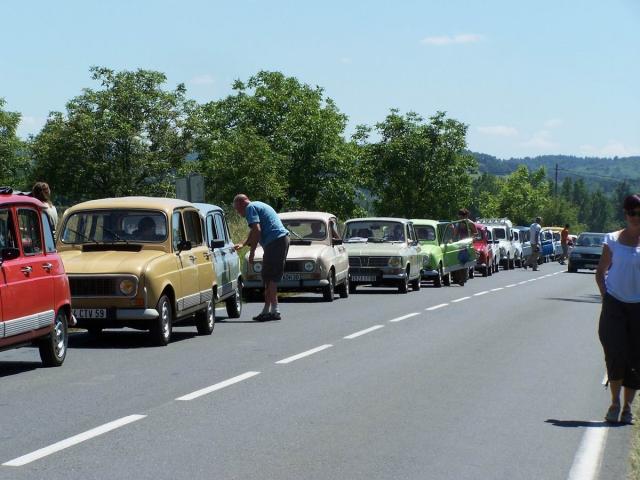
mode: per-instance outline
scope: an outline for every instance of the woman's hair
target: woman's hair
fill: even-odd
[[[39,200],[47,203],[51,203],[50,194],[50,190],[49,185],[45,182],[36,182],[32,189],[32,195]]]
[[[623,205],[623,209],[626,211],[631,211],[635,209],[640,207],[640,193],[635,193],[637,194],[632,194],[628,196],[624,199]]]

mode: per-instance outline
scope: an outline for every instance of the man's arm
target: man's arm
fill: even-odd
[[[257,245],[260,238],[261,232],[260,223],[254,223],[249,226],[250,230],[247,239],[243,243],[237,244],[234,247],[236,251],[239,250],[245,246],[249,246],[250,250],[249,261],[252,262]]]

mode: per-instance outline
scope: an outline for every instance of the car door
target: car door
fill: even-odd
[[[225,257],[226,247],[221,247],[211,248],[212,242],[220,242],[224,238],[218,238],[219,234],[215,224],[215,211],[211,211],[206,214],[205,223],[206,235],[213,266],[214,270],[215,270],[218,283],[219,295],[222,299],[225,295],[225,284],[227,276],[227,263]]]
[[[329,227],[328,231],[330,236],[330,240],[332,245],[334,256],[333,262],[335,266],[337,283],[348,277],[348,271],[349,265],[348,260],[348,256],[346,249],[342,243],[342,240],[338,231],[338,225],[336,217],[329,219]]]
[[[410,255],[409,253],[411,269],[410,273],[412,278],[420,275],[420,266],[418,262],[418,255],[421,250],[419,243],[417,241],[417,237],[412,223],[407,223],[407,241],[409,249]]]
[[[191,244],[191,249],[189,259],[195,264],[197,271],[197,292],[199,295],[199,304],[205,304],[213,298],[213,291],[214,281],[216,277],[211,262],[211,256],[209,251],[209,247],[205,244],[199,212],[194,208],[187,208],[182,212],[185,229],[186,238]]]
[[[176,255],[177,268],[179,272],[179,285],[176,289],[176,305],[179,317],[183,311],[196,306],[200,304],[200,299],[198,279],[198,269],[195,256],[193,254],[192,250],[181,249],[180,245],[187,241],[185,225],[183,221],[182,211],[177,210],[172,213],[172,243],[173,249]]]
[[[227,295],[233,291],[233,281],[237,279],[237,275],[233,277],[232,272],[235,268],[239,268],[239,258],[232,243],[231,242],[224,216],[220,210],[214,213],[215,228],[219,239],[224,241],[224,247],[220,248],[224,265],[224,277],[221,283],[224,294]]]

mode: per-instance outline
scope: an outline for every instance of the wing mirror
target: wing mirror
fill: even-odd
[[[225,246],[225,241],[222,239],[214,239],[216,240],[211,240],[209,246],[210,249],[213,250],[217,249],[222,248]]]
[[[178,251],[177,253],[179,254],[184,251],[188,251],[192,249],[192,245],[190,241],[186,240],[183,240],[178,243],[177,247]]]
[[[6,247],[8,248],[2,248],[0,251],[0,262],[4,261],[11,260],[18,258],[20,255],[20,250],[16,248]]]

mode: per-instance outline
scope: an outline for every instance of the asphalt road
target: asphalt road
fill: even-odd
[[[82,333],[73,334],[65,366],[55,369],[41,369],[35,348],[0,352],[0,465],[0,479],[351,479],[552,479],[585,478],[584,472],[597,471],[600,445],[604,445],[599,479],[625,478],[631,427],[606,427],[601,421],[609,398],[601,383],[605,368],[596,331],[600,305],[593,273],[567,274],[556,264],[544,264],[539,272],[516,270],[471,280],[465,287],[426,288],[404,295],[382,289],[365,289],[345,300],[326,303],[314,294],[287,298],[282,304],[283,321],[254,324],[250,319],[261,306],[247,303],[241,319],[226,321],[221,311],[213,336],[198,337],[193,326],[174,328],[175,340],[167,347],[150,347],[145,333],[130,331],[108,331],[97,341]]]

